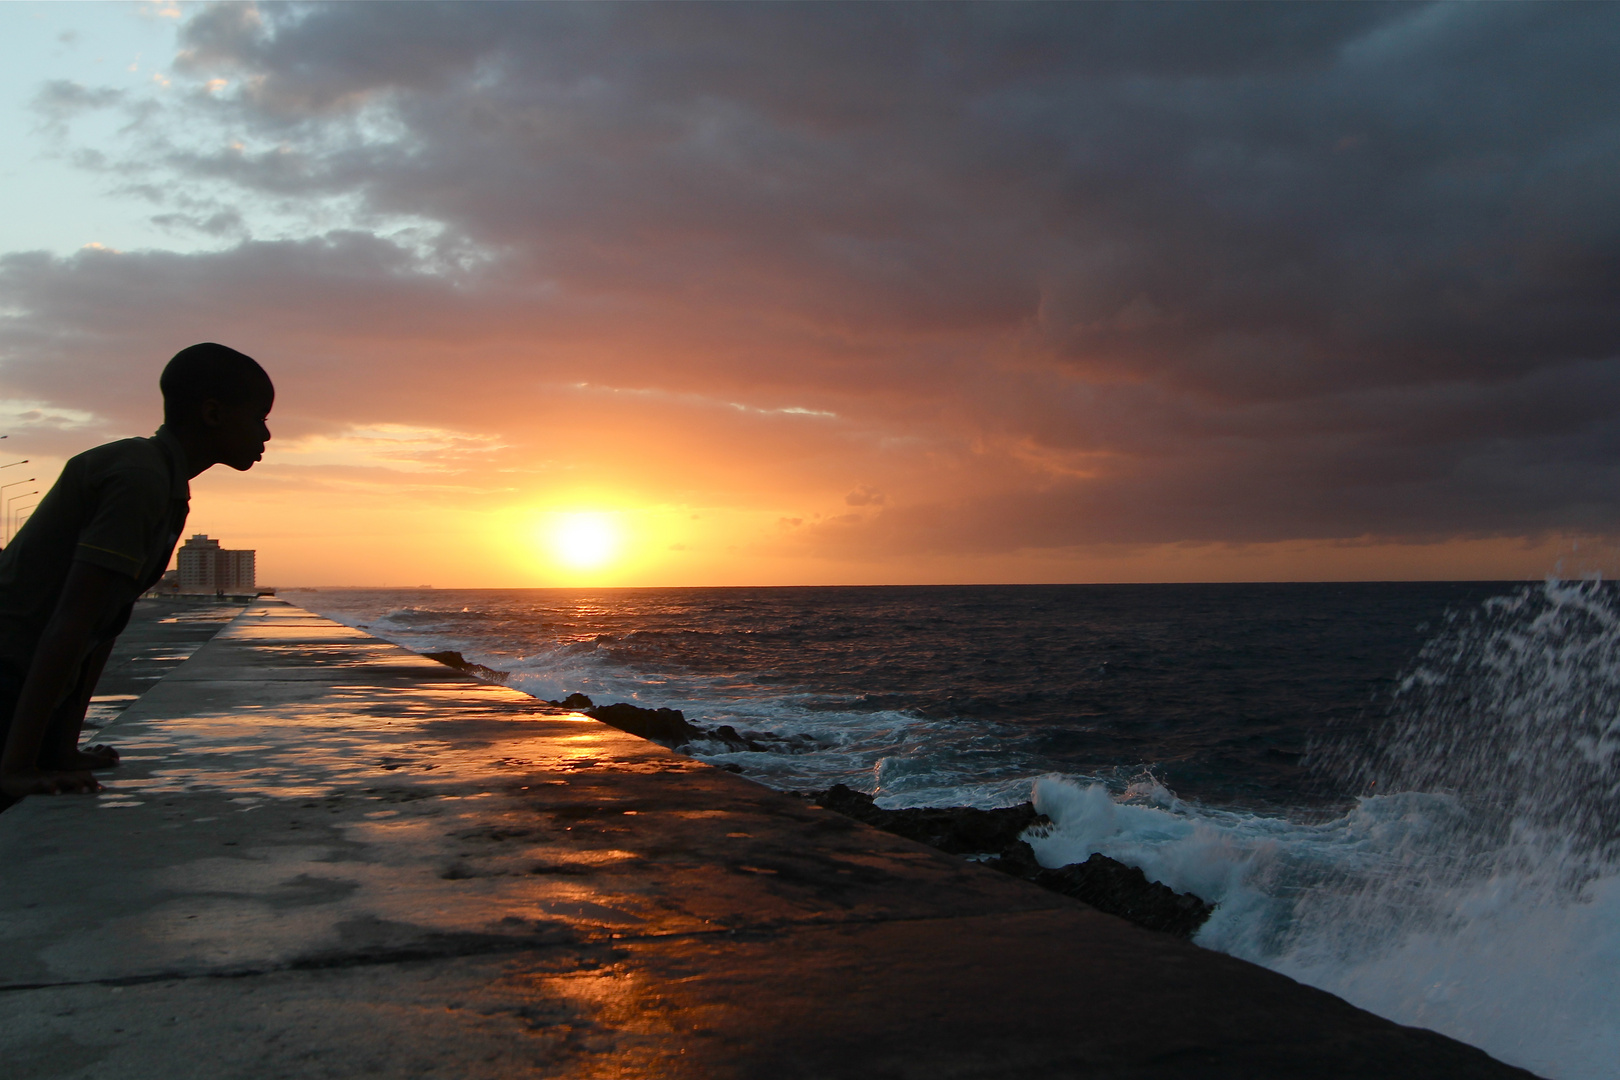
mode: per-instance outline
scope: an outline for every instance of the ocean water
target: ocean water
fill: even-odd
[[[1195,941],[1274,968],[1400,1022],[1432,1028],[1559,1080],[1614,1076],[1620,1044],[1620,599],[1610,584],[1455,583],[584,590],[313,590],[286,593],[291,601],[419,651],[450,649],[509,675],[509,684],[546,699],[583,691],[597,701],[681,708],[695,723],[783,737],[778,752],[736,752],[700,743],[693,751],[779,789],[816,791],[838,781],[874,793],[881,805],[1004,805],[1032,799],[1057,825],[1032,843],[1041,862],[1057,867],[1100,851],[1219,905]]]

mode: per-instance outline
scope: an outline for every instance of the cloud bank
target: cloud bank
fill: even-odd
[[[695,504],[768,509],[778,528],[757,542],[811,560],[998,553],[1104,545],[1527,537],[1620,532],[1620,121],[1620,11],[1608,5],[537,5],[419,3],[204,7],[184,23],[171,93],[144,101],[65,83],[40,88],[40,114],[64,131],[85,111],[125,110],[131,136],[96,162],[171,223],[223,238],[212,250],[0,256],[1,343],[8,396],[130,417],[161,357],[195,338],[236,342],[279,374],[289,435],[316,439],[369,424],[444,429],[500,444],[466,469],[507,468],[514,499],[566,480]],[[251,227],[267,213],[302,224],[267,237]]]

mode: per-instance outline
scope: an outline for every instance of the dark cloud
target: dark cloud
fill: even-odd
[[[151,216],[153,223],[169,228],[186,229],[212,236],[238,236],[248,232],[241,212],[233,209],[225,209],[206,215],[171,212]]]
[[[127,98],[123,91],[106,87],[92,88],[71,80],[58,79],[47,81],[40,86],[29,103],[32,110],[40,119],[42,130],[52,137],[60,139],[66,135],[70,121],[86,114],[122,104]]]
[[[88,88],[81,84],[70,80],[50,80],[43,84],[35,95],[32,104],[36,111],[52,119],[63,119],[88,111],[109,107],[119,103],[125,96],[122,91],[108,88]]]
[[[458,412],[434,389],[446,366],[484,382],[583,382],[837,413],[840,450],[818,449],[833,497],[860,512],[793,531],[797,541],[848,550],[998,550],[1108,542],[1534,534],[1561,529],[1620,532],[1615,482],[1620,416],[1620,132],[1620,11],[1606,4],[577,5],[417,4],[210,6],[185,23],[180,70],[233,83],[148,123],[148,153],[186,183],[223,185],[249,200],[350,199],[363,215],[429,223],[414,239],[349,231],[204,255],[7,257],[0,278],[11,304],[6,379],[47,395],[57,365],[138,329],[155,343],[184,311],[200,332],[209,311],[310,361],[320,385],[380,388],[373,409]],[[59,111],[113,104],[56,83],[41,94]],[[212,210],[199,228],[237,229],[229,210]]]

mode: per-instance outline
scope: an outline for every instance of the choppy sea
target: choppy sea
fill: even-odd
[[[598,702],[677,707],[699,724],[798,738],[778,752],[731,752],[718,743],[693,750],[773,787],[809,792],[840,782],[874,793],[882,806],[1015,804],[1032,798],[1057,828],[1033,844],[1042,863],[1058,866],[1101,852],[1220,905],[1195,942],[1263,964],[1399,1022],[1432,1028],[1558,1080],[1615,1076],[1620,1038],[1620,592],[1604,582],[547,590],[303,590],[284,594],[295,603],[418,651],[459,650],[470,660],[510,673],[509,684],[545,699],[582,691]]]

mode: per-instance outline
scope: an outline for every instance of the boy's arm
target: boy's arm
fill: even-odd
[[[112,767],[118,763],[119,755],[112,746],[98,745],[78,750],[78,743],[88,706],[105,665],[116,642],[116,638],[109,638],[96,648],[82,664],[77,684],[70,692],[66,700],[72,708],[58,708],[51,713],[53,722],[47,731],[43,744],[41,763],[46,769],[63,770]]]
[[[40,754],[54,708],[75,686],[87,655],[91,634],[108,620],[127,599],[131,586],[126,577],[87,562],[75,561],[71,567],[56,608],[38,644],[18,700],[0,763],[0,791],[14,798],[29,794],[94,791],[100,786],[87,771],[45,771],[39,768]]]

